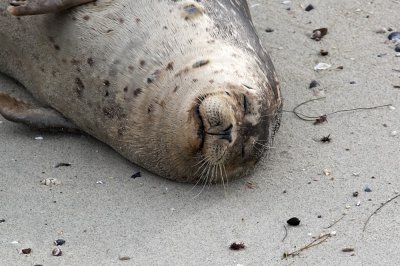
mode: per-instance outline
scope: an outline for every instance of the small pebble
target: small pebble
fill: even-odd
[[[320,52],[321,57],[322,56],[326,56],[330,54],[329,53],[327,50],[321,49]]]
[[[23,254],[29,254],[33,251],[32,250],[31,248],[24,248],[26,249],[22,249],[21,252]]]
[[[400,51],[400,45],[396,45],[395,48],[395,52],[399,53]]]
[[[385,28],[383,27],[381,28],[376,30],[375,32],[379,34],[383,34],[389,31]]]
[[[356,206],[360,206],[361,202],[362,201],[358,201],[356,204]]]
[[[50,186],[57,185],[61,185],[61,181],[57,180],[59,179],[53,178],[47,178],[42,180],[39,182],[43,185]]]
[[[141,172],[140,171],[135,173],[130,177],[134,179],[138,177],[141,177]]]
[[[314,9],[314,6],[311,4],[309,4],[305,9],[305,11],[309,12],[310,11]]]
[[[319,86],[320,85],[316,80],[312,80],[310,84],[309,85],[310,90],[311,89]]]
[[[71,166],[71,163],[59,163],[55,165],[55,168],[63,167],[67,167]]]
[[[322,215],[318,215],[317,218],[322,218]]]
[[[120,255],[119,260],[124,261],[130,260],[132,258],[128,256],[121,256]]]
[[[354,174],[353,172],[353,176],[359,176],[361,174],[359,172],[355,172]]]
[[[55,256],[61,256],[62,254],[62,252],[60,248],[57,247],[52,250],[52,255]]]
[[[400,53],[397,53],[396,52],[395,57],[400,57]]]
[[[390,105],[388,108],[391,110],[395,110],[396,108],[394,106]]]
[[[394,41],[400,41],[400,32],[393,32],[388,35],[388,39]]]
[[[314,68],[315,71],[324,70],[331,68],[331,65],[326,63],[318,63]]]
[[[43,140],[43,137],[39,136],[34,138],[36,139],[34,140]]]
[[[390,133],[391,136],[395,136],[399,133],[397,131],[393,131]]]
[[[288,220],[287,221],[288,224],[292,226],[298,226],[300,224],[300,220],[296,217],[293,217]]]
[[[354,250],[354,248],[346,247],[348,248],[344,248],[343,247],[342,252],[353,252]]]
[[[353,192],[352,196],[353,194],[353,197],[358,197],[359,193],[360,192],[354,191],[356,192]]]
[[[230,245],[230,249],[232,250],[236,250],[234,251],[245,249],[245,246],[244,242],[234,242]]]
[[[3,223],[7,220],[4,219],[0,219],[0,223]]]
[[[372,189],[367,186],[364,188],[365,193],[366,192],[372,192]]]
[[[345,207],[346,209],[350,209],[352,207],[350,205],[346,205]]]
[[[328,33],[328,29],[326,28],[321,28],[313,30],[311,37],[311,39],[313,39],[317,41],[319,41]]]
[[[356,82],[355,81],[351,81],[350,84],[356,84]]]
[[[274,29],[270,28],[266,28],[265,31],[265,32],[269,33],[274,32]]]
[[[104,182],[102,181],[97,181],[96,184],[104,184]]]
[[[56,246],[60,246],[65,244],[66,241],[62,239],[58,239],[54,241],[54,243]]]
[[[287,5],[291,4],[291,1],[282,1],[282,4]]]

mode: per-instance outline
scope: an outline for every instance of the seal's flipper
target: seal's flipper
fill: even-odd
[[[32,128],[47,131],[53,131],[72,132],[74,133],[81,132],[74,124],[69,121],[57,111],[53,109],[40,106],[35,106],[17,99],[9,95],[4,93],[0,93],[0,114],[6,119],[10,121],[24,124]]]
[[[10,5],[7,9],[9,13],[15,16],[35,15],[40,14],[53,13],[61,11],[76,6],[96,1],[97,0],[57,0],[59,1],[51,0],[11,0]]]

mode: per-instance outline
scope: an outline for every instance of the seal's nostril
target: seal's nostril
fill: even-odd
[[[232,141],[232,131],[233,125],[231,124],[224,130],[223,131],[221,135],[220,133],[220,139],[224,139],[229,141],[230,144]]]

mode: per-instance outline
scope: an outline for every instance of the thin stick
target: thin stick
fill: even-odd
[[[299,249],[289,253],[284,253],[283,258],[287,258],[287,257],[291,256],[293,257],[298,255],[303,251],[310,248],[318,245],[326,241],[331,235],[330,233],[326,233],[317,238],[305,246]]]
[[[338,223],[340,221],[347,215],[345,214],[343,214],[342,217],[341,217],[337,220],[327,227],[324,228],[327,229],[328,229],[332,227]]]
[[[306,104],[310,102],[311,102],[318,100],[327,98],[325,97],[319,97],[321,98],[311,99],[309,100],[301,103],[296,106],[292,111],[282,110],[285,112],[289,112],[293,113],[300,119],[306,121],[314,121],[322,116],[309,116],[299,112],[297,112],[297,109]],[[369,107],[363,107],[348,109],[339,110],[326,114],[327,115],[331,115],[343,112],[348,112],[352,111],[365,110],[377,109],[379,108],[391,106],[393,104],[386,104],[384,105],[375,106]]]
[[[282,241],[283,243],[286,238],[288,234],[287,228],[284,224],[285,234],[283,238]]]
[[[364,107],[349,109],[340,110],[329,113],[326,115],[330,115],[342,112],[346,112],[360,110],[364,110],[377,109],[379,108],[391,106],[393,104],[387,104],[383,105],[370,107]]]
[[[368,224],[373,215],[377,214],[382,208],[395,199],[399,197],[400,197],[400,193],[399,195],[397,195],[391,198],[385,202],[381,204],[381,206],[376,209],[368,218],[364,224],[363,231],[363,232],[365,231]]]
[[[306,121],[312,121],[319,117],[316,117],[308,116],[301,113],[297,112],[297,109],[306,104],[310,102],[312,102],[318,100],[326,98],[324,97],[320,97],[322,98],[311,99],[307,101],[301,103],[296,106],[292,111],[298,118],[303,120]]]

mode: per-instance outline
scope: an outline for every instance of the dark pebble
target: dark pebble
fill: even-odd
[[[0,219],[0,223],[3,223],[7,220],[4,219]]]
[[[329,53],[327,50],[321,49],[320,52],[321,57],[322,56],[326,56],[330,54]]]
[[[21,250],[22,254],[29,254],[33,251],[32,250],[31,248],[26,248]]]
[[[300,220],[296,217],[292,217],[294,218],[291,218],[288,220],[287,221],[288,224],[292,226],[298,226],[300,224]]]
[[[372,192],[371,188],[367,187],[365,187],[364,191],[367,192]]]
[[[322,215],[318,215],[317,218],[322,218]]]
[[[351,81],[350,84],[356,84],[356,82],[355,81]]]
[[[242,242],[235,242],[231,244],[230,247],[231,250],[236,250],[234,251],[245,249],[245,244]]]
[[[352,196],[353,194],[353,197],[358,197],[359,193],[360,192],[354,191],[356,192],[353,192]]]
[[[354,248],[344,248],[343,247],[342,252],[353,252],[354,250]]]
[[[395,50],[395,52],[400,52],[400,45],[396,45]]]
[[[389,34],[388,37],[389,40],[398,41],[400,41],[400,32],[393,32]]]
[[[62,239],[58,239],[54,241],[54,243],[56,246],[60,246],[65,244],[66,241]]]
[[[274,32],[274,29],[270,28],[266,28],[265,31],[265,32],[269,33]]]
[[[320,85],[316,80],[312,80],[310,84],[309,85],[310,90],[311,89],[316,87]]]
[[[135,173],[130,177],[134,179],[138,177],[141,177],[141,172],[140,171]]]
[[[55,165],[55,168],[62,167],[68,167],[72,165],[69,163],[59,163]]]
[[[314,6],[311,4],[309,4],[305,9],[305,11],[309,12],[310,11],[314,9]]]

